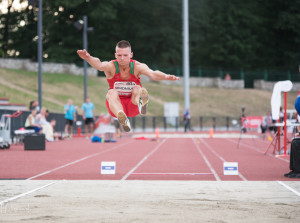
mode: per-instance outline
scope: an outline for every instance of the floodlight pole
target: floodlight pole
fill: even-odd
[[[87,44],[88,46],[87,41],[87,26],[88,28],[87,20],[87,16],[83,16],[83,50],[84,48],[87,52],[88,51]],[[84,101],[86,100],[87,96],[87,61],[85,60],[83,61],[84,65]]]
[[[183,62],[184,82],[184,105],[185,109],[189,109],[190,107],[190,86],[189,82],[190,74],[189,53],[189,34],[188,7],[188,0],[183,0]]]
[[[42,107],[42,53],[43,49],[42,40],[42,0],[39,0],[39,4],[38,21],[38,96],[39,106]]]

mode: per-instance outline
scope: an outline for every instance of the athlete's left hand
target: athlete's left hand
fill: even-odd
[[[179,80],[181,78],[174,76],[176,75],[166,75],[166,80],[175,81],[175,80]]]

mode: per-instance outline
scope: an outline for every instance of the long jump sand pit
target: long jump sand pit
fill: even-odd
[[[250,222],[299,222],[300,216],[300,181],[295,181],[220,181],[95,181],[68,181],[64,180],[58,181],[2,180],[0,184],[0,222],[131,222]]]

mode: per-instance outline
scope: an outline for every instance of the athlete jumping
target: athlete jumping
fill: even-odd
[[[149,99],[147,90],[141,85],[140,80],[142,74],[156,81],[167,80],[174,81],[180,78],[173,75],[166,74],[158,70],[154,71],[152,70],[145,64],[132,59],[133,54],[131,50],[131,44],[127,41],[123,40],[117,43],[115,51],[115,58],[117,59],[108,62],[100,61],[100,59],[92,56],[85,50],[78,50],[77,52],[80,57],[88,62],[94,68],[105,73],[109,86],[109,90],[106,96],[106,106],[111,116],[116,117],[127,133],[131,130],[130,122],[127,117],[133,117],[140,114],[145,116]]]

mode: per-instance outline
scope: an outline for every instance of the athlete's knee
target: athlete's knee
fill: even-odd
[[[106,96],[107,100],[113,99],[118,97],[118,93],[117,90],[113,89],[110,89],[107,94]]]
[[[133,87],[132,92],[133,95],[139,95],[139,94],[141,87],[138,85],[137,85]]]

